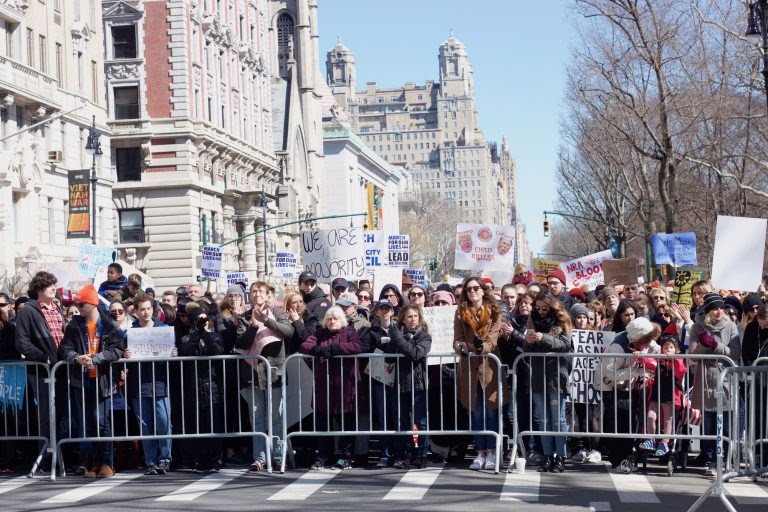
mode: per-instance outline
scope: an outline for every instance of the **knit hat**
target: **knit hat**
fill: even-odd
[[[551,270],[550,271],[547,276],[547,279],[551,278],[555,278],[559,280],[564,284],[566,284],[566,277],[563,271],[559,268],[555,268]]]
[[[725,305],[733,309],[733,313],[737,315],[740,318],[743,312],[742,305],[738,298],[732,295],[730,295],[724,299]],[[762,303],[761,300],[759,304],[754,304],[759,306]]]
[[[570,314],[572,318],[576,318],[577,316],[582,315],[588,316],[589,311],[587,307],[581,303],[577,303],[572,306],[570,310]]]
[[[76,297],[76,302],[81,302],[93,305],[99,305],[99,298],[98,293],[95,287],[91,284],[85,286],[77,292]]]
[[[494,285],[493,281],[489,278],[488,277],[484,277],[482,280],[483,284],[488,286],[492,289],[495,288]]]
[[[584,291],[579,288],[574,288],[570,290],[569,291],[569,296],[576,298],[577,298],[583,302],[586,300]]]
[[[341,294],[336,301],[335,304],[339,306],[346,307],[353,305],[357,305],[358,301],[357,297],[354,293],[346,292]]]
[[[638,317],[629,322],[626,327],[626,331],[629,338],[630,342],[638,341],[653,331],[653,325],[650,320],[644,317]]]
[[[239,295],[242,299],[244,296],[244,292],[243,288],[239,285],[238,284],[234,284],[230,286],[229,286],[226,291],[226,295],[232,294]]]
[[[433,304],[439,301],[444,301],[451,305],[455,305],[455,297],[451,292],[443,290],[439,290],[432,293],[431,297],[431,301]]]
[[[759,295],[755,293],[751,293],[747,295],[747,296],[744,302],[743,309],[745,311],[750,311],[754,306],[758,306],[764,305]]]
[[[722,297],[716,293],[707,293],[704,297],[703,307],[705,314],[717,308],[724,308],[725,304]]]

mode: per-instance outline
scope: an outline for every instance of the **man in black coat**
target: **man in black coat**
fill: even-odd
[[[310,271],[303,271],[299,277],[299,288],[306,306],[304,318],[305,329],[309,334],[313,334],[317,328],[322,322],[326,312],[331,305],[331,301],[325,295],[322,289],[317,286],[317,279],[314,273]]]

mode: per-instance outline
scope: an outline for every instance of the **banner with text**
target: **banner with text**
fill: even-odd
[[[90,170],[78,170],[68,172],[69,207],[66,238],[91,238],[91,233],[90,220],[91,216],[90,175]]]
[[[285,277],[290,278],[297,277],[296,271],[299,267],[298,262],[298,254],[291,252],[277,252],[275,260],[274,275],[278,277]]]
[[[569,386],[570,398],[572,402],[587,403],[595,404],[600,403],[600,394],[595,392],[593,382],[595,372],[600,363],[600,358],[584,356],[585,357],[574,357],[572,361],[572,368],[569,379]],[[607,346],[611,344],[617,333],[606,331],[573,330],[572,335],[572,342],[575,353],[584,354],[591,354],[602,353]]]
[[[515,228],[511,226],[472,224],[457,224],[455,258],[454,268],[457,269],[481,271],[486,270],[496,270],[510,272],[514,267],[515,263],[514,258]]]
[[[703,279],[703,272],[698,270],[676,270],[675,273],[674,285],[672,297],[672,302],[675,303],[684,305],[689,309],[692,305],[692,287],[695,282]]]
[[[561,262],[554,260],[539,258],[534,258],[533,273],[537,281],[542,282],[546,282],[546,278],[550,271],[560,267]]]
[[[201,268],[201,273],[203,277],[210,279],[219,279],[222,263],[222,255],[221,248],[217,246],[204,246],[202,251]]]
[[[382,231],[366,231],[363,235],[364,239],[365,255],[365,269],[369,274],[374,275],[377,268],[386,265],[388,260],[388,236]]]
[[[419,286],[426,288],[428,284],[426,276],[426,271],[422,269],[405,269],[404,272],[411,280],[412,285]]]
[[[127,329],[127,342],[126,347],[133,352],[133,358],[157,358],[170,357],[171,352],[175,345],[175,339],[174,328],[171,326],[161,326],[163,327],[139,328],[131,328]]]
[[[313,272],[318,278],[318,282],[330,282],[338,276],[350,280],[357,280],[363,277],[365,273],[365,254],[364,233],[360,228],[352,227],[317,231],[301,232],[301,241],[303,269]]]
[[[92,279],[102,270],[106,269],[108,265],[116,260],[117,254],[117,250],[112,247],[105,247],[93,245],[85,242],[79,249],[79,260],[78,267],[80,272],[85,276]]]
[[[23,409],[25,389],[26,387],[26,366],[18,364],[2,364],[0,367],[0,406],[4,409],[14,409],[19,410]]]
[[[671,265],[677,267],[685,265],[697,265],[696,242],[696,236],[694,232],[683,232],[679,233],[661,233],[652,235],[651,240],[653,255],[653,260],[655,265]]]
[[[566,289],[571,289],[587,285],[589,290],[594,290],[599,284],[604,284],[603,261],[614,257],[609,249],[604,251],[561,263],[560,267],[566,275]]]
[[[454,328],[454,319],[456,314],[457,306],[454,305],[450,306],[444,306],[423,308],[423,316],[428,326],[429,332],[432,338],[432,342],[430,354],[453,354]],[[440,364],[439,358],[428,359],[429,364]]]
[[[409,264],[409,235],[394,234],[396,235],[388,235],[388,264],[390,267],[401,268],[408,268]]]

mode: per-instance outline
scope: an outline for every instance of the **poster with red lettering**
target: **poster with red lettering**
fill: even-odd
[[[599,285],[604,283],[604,279],[603,260],[614,259],[610,250],[604,251],[561,263],[560,267],[566,275],[566,289],[578,288],[586,285],[588,290],[593,290]]]
[[[507,226],[484,224],[457,224],[455,258],[454,269],[489,271],[493,270],[511,272],[515,264],[516,245],[515,228],[511,226]]]

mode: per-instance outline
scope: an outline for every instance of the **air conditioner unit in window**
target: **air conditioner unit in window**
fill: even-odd
[[[52,163],[58,163],[62,162],[63,154],[62,156],[62,151],[55,150],[57,151],[48,151],[47,156],[47,162]]]

